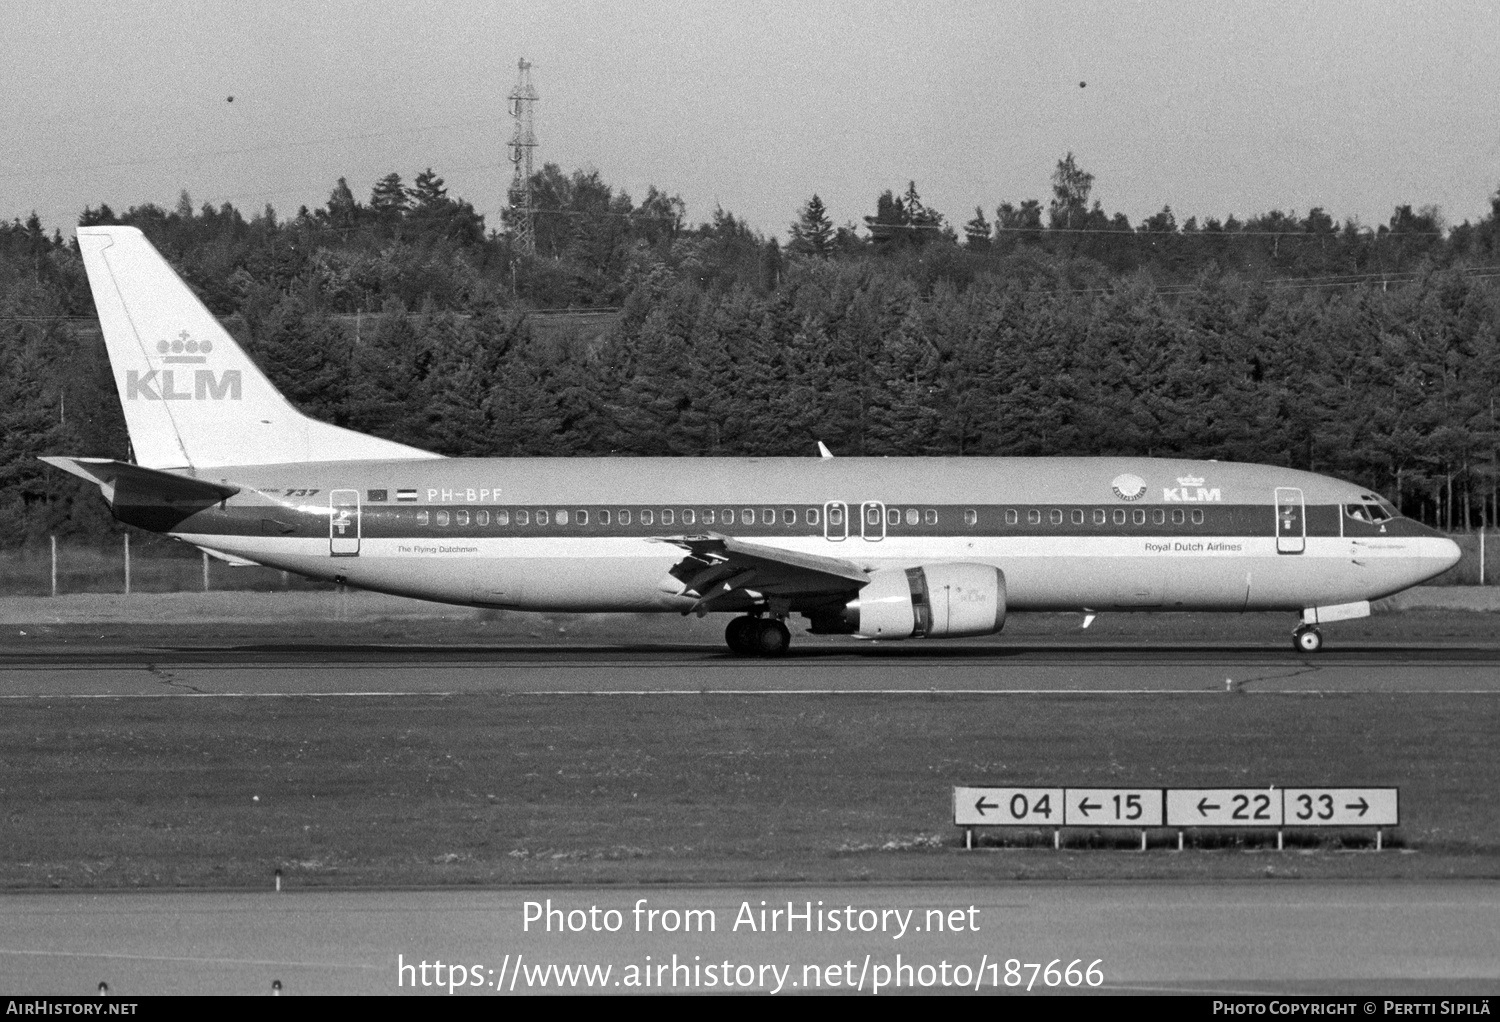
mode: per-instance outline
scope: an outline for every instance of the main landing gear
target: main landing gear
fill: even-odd
[[[737,656],[777,657],[786,653],[790,644],[790,632],[780,619],[742,616],[732,620],[726,628],[725,639],[732,653]]]
[[[1304,624],[1298,627],[1294,632],[1293,641],[1294,648],[1300,652],[1309,653],[1314,653],[1320,650],[1324,641],[1320,631],[1316,626]]]

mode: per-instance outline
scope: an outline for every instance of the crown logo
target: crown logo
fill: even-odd
[[[1182,486],[1187,487],[1198,487],[1203,485],[1205,481],[1202,477],[1189,476],[1178,477],[1176,481]]]
[[[156,346],[165,363],[201,363],[206,361],[205,356],[213,350],[212,342],[208,340],[199,341],[191,338],[187,331],[183,329],[175,340],[160,339]]]

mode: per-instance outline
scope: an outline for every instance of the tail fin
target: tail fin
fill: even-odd
[[[138,229],[120,226],[80,227],[77,234],[138,465],[150,468],[177,469],[322,461],[434,458],[438,455],[312,420],[298,411],[281,395]]]

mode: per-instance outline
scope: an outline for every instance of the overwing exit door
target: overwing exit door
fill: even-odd
[[[824,533],[827,540],[833,542],[840,542],[848,538],[847,505],[842,502],[825,502],[824,507]]]
[[[1276,533],[1277,553],[1282,554],[1302,554],[1305,549],[1305,513],[1303,491],[1299,488],[1281,487],[1275,489]]]
[[[360,506],[359,491],[352,489],[339,489],[330,491],[330,555],[335,557],[344,556],[358,556],[360,549]]]

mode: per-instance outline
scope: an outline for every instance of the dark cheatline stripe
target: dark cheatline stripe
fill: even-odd
[[[725,506],[681,505],[478,505],[470,504],[399,506],[366,503],[361,510],[360,533],[363,538],[634,538],[715,532],[746,539],[821,538],[825,537],[825,505],[734,505],[732,522],[726,522]],[[890,538],[952,538],[1119,537],[1136,538],[1275,537],[1275,509],[1268,505],[1186,504],[1120,505],[888,505],[884,525],[863,526]],[[327,536],[327,514],[307,514],[282,506],[213,506],[183,517],[172,531],[216,535]],[[1421,527],[1407,519],[1394,519],[1382,527],[1348,520],[1336,504],[1305,507],[1305,534],[1310,537],[1414,535]],[[848,538],[861,538],[862,518],[858,503],[850,503],[846,516]],[[745,510],[754,510],[754,524],[747,524]],[[795,523],[786,522],[787,511],[795,512]],[[917,512],[917,523],[909,523],[909,511]],[[629,513],[629,524],[621,524],[621,512]],[[846,527],[832,526],[830,531],[841,535]],[[773,512],[774,521],[765,521],[767,511]],[[497,524],[502,512],[508,524]],[[127,508],[121,519],[131,521]]]

